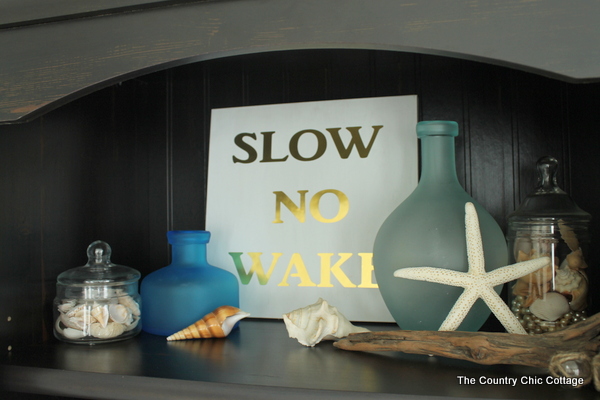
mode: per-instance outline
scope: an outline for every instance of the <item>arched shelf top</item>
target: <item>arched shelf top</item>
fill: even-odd
[[[228,56],[270,51],[319,48],[387,50],[442,55],[501,65],[532,72],[569,82],[582,83],[600,81],[600,31],[597,27],[597,17],[600,13],[600,2],[549,0],[508,0],[500,2],[469,0],[442,1],[436,0],[258,0],[171,1],[127,0],[128,7],[110,8],[114,0],[78,0],[81,12],[68,12],[70,0],[64,0],[46,16],[43,9],[33,17],[26,9],[33,1],[14,2],[12,17],[0,17],[0,123],[27,121],[71,100],[118,81],[186,63]]]

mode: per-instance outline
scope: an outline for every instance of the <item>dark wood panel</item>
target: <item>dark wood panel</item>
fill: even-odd
[[[142,81],[135,80],[98,92],[60,108],[42,118],[27,124],[3,127],[0,136],[0,185],[3,196],[0,205],[1,235],[0,262],[3,288],[0,302],[3,318],[11,317],[10,323],[2,323],[2,342],[17,349],[21,341],[33,342],[50,339],[51,334],[52,308],[57,274],[67,269],[86,264],[86,247],[94,240],[104,240],[113,247],[113,261],[147,271],[168,263],[168,247],[166,243],[167,213],[165,130],[165,78],[151,76]],[[14,332],[8,337],[4,332]]]
[[[566,87],[563,83],[533,75],[516,73],[512,83],[515,108],[513,120],[513,131],[515,143],[513,149],[515,156],[515,164],[519,180],[515,189],[517,203],[533,191],[537,181],[536,161],[543,156],[550,155],[556,157],[559,161],[558,183],[566,191],[570,191],[569,173],[568,169],[570,162],[567,143],[568,127],[568,106],[565,96]]]
[[[456,153],[456,166],[459,181],[467,191],[471,191],[467,158],[468,156],[468,138],[469,132],[463,103],[465,94],[464,90],[463,61],[444,57],[421,56],[418,61],[417,92],[419,99],[419,120],[447,120],[456,121],[459,125],[459,136],[455,139]]]
[[[113,12],[130,10],[134,8],[143,8],[164,2],[173,3],[173,1],[165,0],[56,0],[49,2],[41,2],[37,0],[3,0],[0,9],[0,29],[37,23],[68,19],[70,18],[83,17]]]
[[[372,79],[374,88],[373,93],[374,96],[388,96],[402,94],[408,95],[417,93],[417,86],[418,82],[417,77],[417,61],[420,57],[414,53],[394,52],[370,52],[371,58],[371,73],[374,75]]]
[[[112,101],[110,130],[102,133],[107,143],[105,165],[101,172],[106,190],[103,194],[101,209],[105,209],[109,220],[100,225],[115,244],[122,244],[118,254],[122,263],[143,271],[163,265],[168,261],[169,248],[166,241],[166,231],[171,228],[171,190],[172,178],[169,164],[171,157],[167,150],[171,127],[170,100],[169,93],[170,77],[165,71],[123,83],[112,88],[111,93]]]
[[[248,55],[244,57],[245,61],[244,73],[246,96],[248,105],[259,105],[285,103],[289,101],[288,70],[285,60],[287,52],[271,52],[269,53]]]
[[[465,153],[470,191],[471,195],[487,209],[495,217],[502,228],[506,228],[506,216],[514,210],[515,205],[512,198],[513,190],[514,164],[513,166],[512,117],[514,107],[510,93],[511,71],[506,69],[497,67],[481,68],[476,63],[463,63],[465,128],[466,134]]]
[[[48,332],[46,322],[41,319],[45,296],[43,281],[47,279],[43,260],[41,227],[43,195],[41,176],[41,156],[43,144],[41,138],[40,122],[36,121],[28,126],[28,131],[24,132],[18,127],[6,127],[0,136],[0,300],[0,351],[5,352],[12,347],[16,348],[42,339]]]
[[[589,249],[592,268],[586,269],[591,282],[600,282],[600,270],[598,266],[600,259],[600,247],[598,243],[600,239],[600,191],[600,165],[597,158],[600,153],[600,142],[599,138],[600,126],[600,115],[597,111],[600,107],[600,83],[591,85],[572,85],[568,87],[569,111],[569,120],[566,129],[568,133],[569,168],[570,194],[579,207],[592,214],[591,235],[592,244]],[[595,291],[593,298],[592,309],[600,313],[600,295]]]
[[[170,140],[171,152],[169,156],[172,167],[172,222],[170,229],[196,230],[205,228],[206,197],[210,117],[210,98],[211,90],[215,90],[215,96],[227,95],[228,89],[215,88],[209,80],[209,66],[205,64],[195,64],[174,70],[170,76],[172,84],[171,89],[171,109]],[[232,90],[232,94],[241,94],[241,91]],[[235,80],[240,86],[241,81]],[[223,79],[230,82],[228,78]],[[225,104],[229,103],[224,99]]]

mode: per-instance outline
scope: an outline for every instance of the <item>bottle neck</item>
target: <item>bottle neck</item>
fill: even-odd
[[[460,184],[457,177],[455,158],[455,145],[453,136],[427,136],[421,138],[421,173],[419,185],[426,184]]]
[[[171,265],[198,266],[207,266],[206,249],[206,243],[199,244],[197,243],[186,243],[184,244],[172,244],[172,258]]]

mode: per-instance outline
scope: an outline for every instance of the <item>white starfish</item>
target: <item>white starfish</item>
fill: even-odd
[[[495,286],[512,281],[535,271],[547,265],[550,261],[549,257],[543,257],[502,267],[490,272],[485,272],[485,263],[478,218],[474,205],[468,201],[465,205],[465,216],[468,268],[467,273],[442,268],[426,267],[414,267],[399,269],[394,272],[395,277],[438,283],[465,288],[439,329],[441,331],[456,330],[464,319],[474,303],[481,297],[509,333],[526,334],[526,331],[507,305],[501,298],[494,289]]]

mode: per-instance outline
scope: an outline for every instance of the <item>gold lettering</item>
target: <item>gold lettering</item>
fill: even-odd
[[[240,278],[240,282],[244,285],[247,285],[250,281],[255,272],[260,285],[264,285],[267,284],[278,260],[283,253],[272,253],[273,259],[267,273],[265,273],[262,264],[260,256],[264,253],[258,252],[249,252],[248,254],[252,260],[252,264],[248,272],[246,273],[240,256],[244,253],[237,252],[231,252],[229,253],[233,260],[236,269]]]
[[[259,162],[283,162],[287,160],[288,156],[276,159],[272,158],[272,136],[276,132],[272,131],[270,132],[261,132],[264,138],[263,141],[263,159]]]
[[[325,136],[320,131],[311,129],[307,129],[298,132],[292,136],[289,145],[289,150],[291,155],[296,159],[300,161],[310,161],[315,160],[319,158],[325,153],[327,146],[327,141]],[[300,138],[307,133],[312,133],[317,140],[317,147],[314,155],[307,157],[302,156],[299,152],[298,145]]]
[[[372,263],[373,253],[357,253],[361,258],[361,283],[357,286],[360,288],[378,288],[378,285],[375,283],[373,283],[373,274],[374,268]]]
[[[300,206],[298,207],[285,193],[281,191],[277,191],[273,192],[276,196],[276,202],[275,219],[272,223],[281,223],[285,222],[281,218],[281,204],[284,204],[297,219],[301,223],[305,222],[306,206],[305,196],[308,190],[299,190],[298,192],[300,195]]]
[[[342,192],[338,190],[332,189],[328,189],[317,192],[313,197],[310,202],[309,206],[311,214],[317,221],[325,223],[332,223],[337,222],[344,218],[348,214],[350,205],[348,197]],[[320,200],[322,196],[327,193],[331,193],[335,195],[338,199],[339,203],[339,207],[338,212],[336,216],[330,219],[324,218],[320,212],[319,207]]]
[[[331,275],[333,274],[341,284],[344,287],[351,288],[356,287],[342,270],[341,268],[343,263],[347,261],[352,255],[352,253],[339,253],[340,258],[332,267],[331,262],[332,253],[318,253],[318,255],[321,259],[321,281],[318,287],[331,287],[335,286],[331,282]]]
[[[289,286],[287,281],[290,276],[299,278],[300,282],[299,287],[316,286],[316,284],[311,281],[310,277],[303,260],[299,253],[294,253],[291,258],[290,262],[288,266],[285,274],[282,280],[277,286]],[[294,266],[297,272],[295,273],[291,273]]]
[[[240,133],[234,137],[234,142],[240,149],[245,150],[248,155],[248,158],[244,159],[237,158],[236,156],[232,156],[233,162],[236,163],[251,163],[255,161],[257,157],[257,151],[249,144],[244,141],[245,136],[256,140],[256,133]]]
[[[330,134],[341,158],[345,159],[349,157],[354,147],[355,147],[360,158],[366,158],[369,154],[379,131],[384,126],[381,125],[377,126],[372,126],[373,133],[369,142],[365,147],[359,131],[362,127],[347,127],[346,129],[350,132],[351,138],[347,147],[345,147],[340,134],[340,128],[327,128],[327,130]]]

